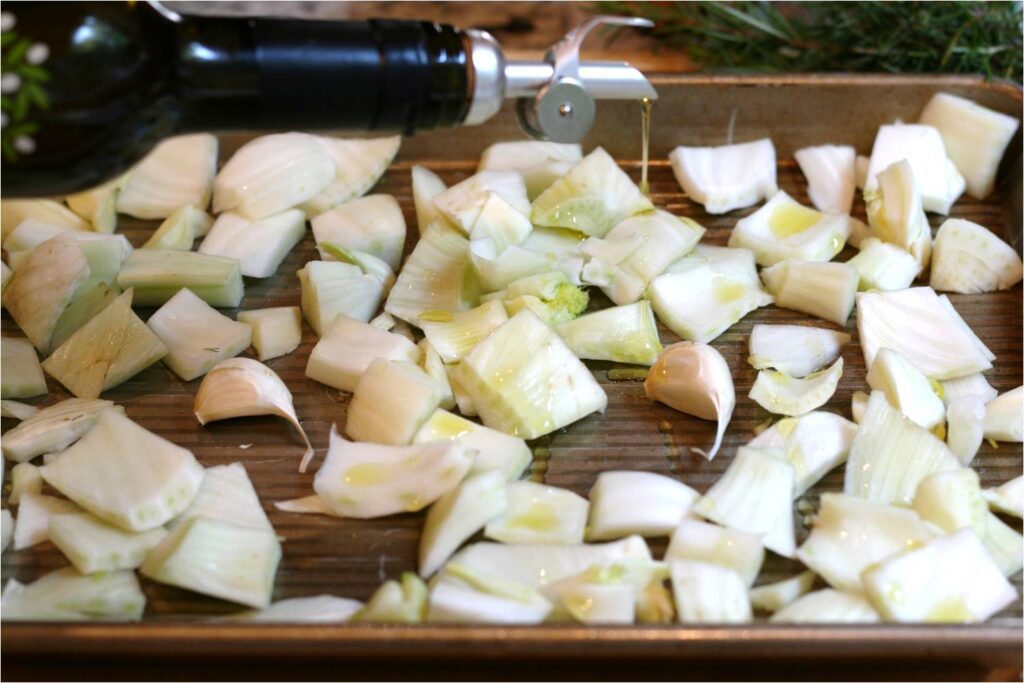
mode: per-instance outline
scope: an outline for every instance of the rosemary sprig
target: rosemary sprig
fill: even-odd
[[[1022,81],[1022,11],[1020,2],[883,2],[879,1],[778,3],[766,2],[650,2],[603,1],[593,5],[596,12],[647,17],[657,23],[652,33],[665,45],[685,51],[690,58],[707,68],[732,71],[811,72],[837,71],[911,73],[915,72],[974,73]]]

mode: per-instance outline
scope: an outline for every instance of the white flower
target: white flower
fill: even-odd
[[[15,149],[22,154],[30,154],[35,151],[36,145],[35,141],[30,137],[22,135],[16,138],[13,143]]]
[[[49,50],[48,46],[42,43],[34,43],[28,50],[26,54],[26,60],[29,64],[36,65],[42,64],[49,57]]]
[[[2,12],[0,15],[0,30],[6,32],[13,29],[16,24],[16,19],[14,15],[8,12]]]
[[[7,73],[0,76],[0,91],[4,94],[12,94],[18,91],[21,84],[20,76],[14,73]]]

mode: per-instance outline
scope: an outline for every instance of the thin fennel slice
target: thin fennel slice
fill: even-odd
[[[550,327],[530,311],[521,311],[499,327],[469,353],[456,368],[454,375],[462,387],[470,396],[485,425],[527,439],[536,438],[572,423],[596,411],[603,412],[607,404],[607,397],[591,374]]]
[[[274,531],[242,462],[237,462],[232,464],[212,467],[206,469],[203,482],[190,506],[166,525],[172,530],[194,517],[202,517],[230,523],[241,527]]]
[[[162,142],[129,172],[117,197],[117,211],[139,218],[150,219],[165,218],[181,207],[191,205],[203,210],[209,205],[216,166],[218,151],[217,137],[210,134],[196,134],[172,138]]]
[[[812,571],[805,571],[788,579],[769,584],[763,584],[751,589],[749,595],[752,606],[756,609],[767,612],[777,612],[799,599],[804,595],[809,592],[814,583],[816,576]]]
[[[909,504],[920,481],[931,473],[958,469],[960,464],[956,457],[941,440],[891,407],[883,392],[873,391],[847,459],[844,492],[875,502],[890,504]]]
[[[412,443],[413,437],[439,406],[442,396],[442,386],[415,364],[376,358],[371,362],[366,371],[359,379],[347,411],[346,434],[354,440],[398,446],[404,446]]]
[[[323,144],[334,163],[334,179],[317,194],[297,207],[310,216],[315,216],[340,204],[361,196],[371,189],[384,174],[398,152],[401,142],[401,136],[361,139],[347,139],[319,136],[318,140]]]
[[[568,490],[527,481],[516,481],[507,483],[506,496],[507,503],[504,510],[487,524],[483,534],[487,538],[510,544],[577,544],[583,541],[589,506],[587,500]]]
[[[722,527],[685,517],[673,533],[665,555],[666,562],[679,559],[699,561],[718,565],[732,569],[738,573],[748,587],[753,584],[759,572],[764,559],[764,548],[761,535]]]
[[[801,148],[794,153],[794,157],[808,182],[808,195],[812,203],[821,211],[846,215],[850,213],[856,188],[855,177],[855,164],[856,150],[850,146],[828,145]]]
[[[850,342],[850,335],[832,330],[798,325],[779,325],[755,324],[750,332],[748,362],[757,370],[774,369],[794,377],[802,378],[834,362],[839,356],[844,346]]]
[[[826,475],[830,471],[845,462],[857,430],[857,425],[836,414],[818,411],[814,411],[796,418],[785,418],[776,423],[749,442],[748,446],[758,448],[776,448],[783,451],[787,460],[795,469],[795,481],[794,496],[800,496]]]
[[[750,142],[712,147],[677,147],[668,155],[677,181],[689,197],[703,205],[707,213],[722,214],[737,208],[749,207],[777,192],[775,149],[769,137]]]
[[[93,426],[102,411],[109,409],[123,410],[110,401],[94,399],[71,398],[43,408],[5,433],[1,442],[4,457],[15,462],[26,462],[44,453],[62,451],[75,442]]]
[[[589,154],[536,198],[531,207],[531,222],[538,226],[566,228],[576,230],[585,234],[602,237],[625,218],[654,208],[652,204],[605,150],[599,146]]]
[[[583,157],[580,145],[531,140],[493,143],[485,149],[481,156],[478,171],[490,170],[499,171],[516,171],[523,176],[528,197],[532,201],[580,161]]]
[[[146,430],[115,410],[105,410],[91,430],[57,459],[41,468],[41,474],[47,483],[102,520],[128,531],[142,531],[160,526],[187,508],[196,497],[205,472],[190,452]]]
[[[654,315],[648,300],[631,304],[611,307],[585,315],[558,325],[556,331],[578,358],[648,365],[653,364],[663,349],[658,334]]]
[[[779,610],[768,620],[772,623],[878,623],[882,618],[863,595],[858,592],[846,592],[829,589],[821,589],[807,594]]]
[[[501,471],[490,471],[471,476],[440,498],[430,507],[425,518],[419,546],[419,574],[425,577],[433,575],[458,548],[461,544],[495,518],[502,514],[506,507],[506,479]]]
[[[363,603],[352,599],[323,594],[321,595],[293,598],[278,601],[263,609],[244,612],[230,616],[227,621],[235,621],[269,623],[308,623],[331,624],[348,622],[363,607]]]
[[[317,245],[328,243],[335,244],[344,249],[366,252],[386,262],[393,271],[397,271],[401,258],[406,236],[406,226],[401,209],[394,197],[382,194],[375,194],[346,202],[314,217],[310,220]]]
[[[760,371],[748,395],[752,399],[769,412],[795,417],[808,413],[825,404],[834,394],[843,372],[843,361],[840,356],[829,368],[811,374],[802,379],[795,378],[778,371],[768,370]]]
[[[960,219],[947,219],[939,228],[934,241],[929,284],[934,290],[971,294],[1008,289],[1020,282],[1024,273],[1021,258],[1012,247],[987,228],[976,223]]]
[[[4,398],[30,398],[48,393],[46,380],[35,349],[30,341],[26,339],[4,336],[0,348],[0,357],[3,363],[2,382],[0,392]]]
[[[752,621],[752,611],[747,589],[742,578],[736,571],[724,566],[693,560],[676,560],[669,561],[673,591],[680,623],[743,623]]]
[[[478,451],[470,470],[470,474],[496,470],[501,471],[507,480],[514,481],[526,470],[533,458],[532,453],[524,440],[478,424],[444,410],[437,409],[418,431],[413,439],[413,444],[450,440],[458,440],[463,442],[467,448]]]
[[[127,532],[107,524],[86,513],[57,514],[50,519],[49,538],[72,563],[80,573],[91,574],[136,568],[141,565],[147,553],[161,542],[167,532],[161,527],[141,532]]]
[[[786,259],[793,259],[809,261],[829,261],[842,249],[849,234],[848,217],[843,214],[822,213],[799,204],[783,191],[779,191],[765,205],[749,216],[739,220],[730,234],[728,246],[734,248],[746,248],[754,252],[758,265],[770,266]]]
[[[605,471],[599,474],[589,494],[590,510],[587,536],[588,540],[610,540],[635,534],[646,537],[669,536],[679,524],[700,496],[695,490],[673,478],[649,472],[625,471]]]
[[[310,354],[305,371],[306,376],[324,384],[349,392],[354,391],[360,377],[376,357],[392,360],[402,360],[416,363],[420,357],[420,351],[410,340],[400,335],[386,332],[344,315],[338,315],[326,329]]]

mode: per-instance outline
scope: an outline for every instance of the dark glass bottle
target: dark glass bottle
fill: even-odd
[[[459,124],[468,114],[470,81],[465,35],[449,26],[409,21],[309,21],[280,19],[179,16],[158,5],[142,2],[10,2],[3,4],[3,150],[0,186],[5,197],[62,195],[94,186],[129,168],[162,139],[175,134],[200,131],[322,129],[403,132]]]

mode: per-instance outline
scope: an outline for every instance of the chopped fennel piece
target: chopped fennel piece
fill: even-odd
[[[608,540],[625,537],[634,534],[647,537],[670,536],[687,514],[700,496],[695,490],[674,478],[649,472],[631,471],[604,471],[599,474],[589,494],[590,511],[587,535],[588,540]]]
[[[502,472],[506,480],[513,481],[520,477],[532,461],[532,453],[524,440],[475,423],[442,409],[437,409],[422,426],[412,440],[413,444],[427,443],[448,440],[459,440],[468,448],[478,452],[468,473],[475,474],[496,470]]]
[[[329,516],[335,516],[331,508],[318,494],[315,493],[310,495],[295,499],[275,502],[275,506],[278,510],[301,514],[315,514]]]
[[[209,205],[219,150],[216,136],[204,133],[176,137],[163,141],[140,162],[129,171],[116,200],[117,212],[145,219],[164,219],[181,207],[190,205],[204,210]]]
[[[706,343],[716,338],[750,312],[757,308],[771,304],[773,299],[762,287],[757,275],[754,256],[749,250],[706,246],[698,246],[690,255],[672,264],[665,273],[653,280],[647,289],[647,295],[656,314],[672,331],[687,340]]]
[[[947,93],[936,93],[926,105],[918,122],[938,129],[949,158],[964,177],[967,194],[982,200],[989,195],[993,188],[999,162],[1020,124],[1016,118],[991,110],[970,100]]]
[[[998,567],[972,531],[964,529],[949,535],[937,537],[924,545],[888,559],[864,572],[863,581],[868,598],[886,620],[901,622],[982,622],[1017,599],[1017,592],[1003,576]]]
[[[217,311],[190,290],[184,287],[149,318],[147,325],[167,347],[168,353],[164,361],[171,370],[185,381],[190,381],[207,373],[223,360],[234,357],[248,348],[251,342],[251,329],[249,325],[233,321]]]
[[[422,509],[456,487],[469,470],[475,453],[458,440],[405,446],[390,446],[346,441],[333,427],[328,452],[314,480],[313,488],[336,516],[366,519]]]
[[[531,208],[531,222],[537,226],[566,228],[576,230],[585,234],[602,237],[625,218],[654,208],[650,200],[641,193],[639,189],[603,148],[597,147],[564,175],[553,183],[533,201]]]
[[[862,291],[877,290],[889,291],[908,288],[921,271],[921,265],[913,255],[894,245],[871,237],[861,241],[860,252],[845,263],[857,271],[860,279],[858,289]]]
[[[665,555],[665,561],[670,562],[674,560],[692,560],[719,565],[736,571],[748,587],[753,584],[759,572],[764,559],[764,548],[761,535],[722,527],[685,517],[673,533]]]
[[[552,605],[541,593],[531,587],[480,573],[454,563],[448,564],[438,580],[433,583],[429,593],[426,618],[427,623],[483,623],[536,624],[542,622],[551,611]]]
[[[116,287],[104,282],[97,282],[92,285],[85,283],[78,291],[59,319],[51,339],[51,348],[57,349],[80,328],[97,316],[113,302],[117,299],[120,293]]]
[[[836,589],[853,592],[861,592],[861,574],[863,570],[887,558],[927,542],[934,535],[914,510],[869,501],[843,494],[826,493],[821,495],[821,508],[814,518],[811,533],[797,551],[797,558]]]
[[[589,296],[585,290],[570,283],[564,273],[558,270],[518,279],[509,284],[504,293],[504,305],[509,315],[514,315],[527,308],[548,325],[556,326],[575,318],[585,311],[589,303]]]
[[[274,371],[258,361],[248,358],[229,358],[218,363],[205,375],[196,395],[193,411],[201,425],[220,420],[246,416],[275,415],[286,419],[301,435],[306,447],[299,471],[303,473],[315,454],[295,412],[292,396],[286,385]]]
[[[971,294],[1008,289],[1021,281],[1024,270],[1021,259],[1013,248],[988,229],[976,223],[960,219],[947,219],[939,228],[934,240],[929,283],[934,290]]]
[[[936,392],[936,387],[923,373],[898,352],[888,348],[881,348],[875,356],[866,375],[866,380],[871,389],[883,392],[891,405],[917,424],[929,430],[944,422],[946,415],[945,406]]]
[[[783,325],[755,324],[750,332],[748,361],[753,368],[761,370],[772,368],[791,376],[802,378],[832,363],[839,357],[844,346],[849,343],[851,338],[848,334],[828,329],[797,325]]]
[[[537,438],[574,422],[596,411],[604,412],[608,398],[590,372],[549,326],[530,311],[521,311],[499,327],[473,349],[456,368],[453,375],[471,398],[485,425],[525,439]]]
[[[746,447],[740,447],[727,470],[693,507],[693,511],[703,517],[733,529],[760,535],[765,548],[785,557],[793,557],[796,549],[793,523],[792,506],[795,484],[795,470],[781,450]]]
[[[10,510],[5,509],[0,512],[0,552],[5,551],[13,538],[15,527],[15,522]]]
[[[529,234],[532,230],[532,226],[526,214],[521,211],[500,195],[490,192],[469,232],[471,241],[490,239],[494,245],[497,253],[503,253],[508,247],[520,244]]]
[[[1024,536],[1012,527],[1007,525],[997,516],[993,513],[989,513],[985,526],[985,532],[981,539],[984,545],[1004,576],[1011,577],[1019,573],[1024,566]]]
[[[41,494],[43,481],[37,467],[28,462],[20,462],[11,469],[11,488],[8,503],[12,505],[17,505],[24,494]]]
[[[371,189],[384,174],[398,152],[401,144],[401,136],[394,136],[366,139],[346,139],[318,136],[317,140],[324,146],[334,162],[334,179],[317,194],[299,206],[308,216],[315,216],[341,203],[349,201],[361,196]]]
[[[203,517],[230,523],[241,527],[273,531],[273,527],[263,509],[257,494],[242,463],[235,463],[207,468],[203,481],[196,496],[187,509],[169,522],[167,526],[172,529],[195,517]]]
[[[615,303],[621,305],[639,300],[647,286],[671,264],[691,252],[705,232],[704,228],[691,219],[677,216],[656,208],[653,213],[645,213],[627,218],[616,225],[604,238],[607,242],[623,244],[637,239],[637,245],[610,269],[607,284],[602,286],[602,290]]]
[[[385,310],[392,315],[414,325],[418,325],[419,316],[426,311],[456,311],[471,308],[476,305],[478,298],[478,285],[471,267],[468,240],[456,229],[439,222],[421,229],[421,237],[405,262],[395,284],[388,295]]]
[[[829,589],[823,589],[806,594],[778,611],[769,618],[769,623],[877,623],[881,620],[880,616],[863,595],[858,592],[846,592]]]
[[[359,378],[376,358],[417,363],[421,353],[415,344],[403,336],[383,331],[344,315],[339,315],[325,330],[323,335],[314,347],[309,357],[305,371],[306,376],[317,381],[344,391],[354,392]]]
[[[649,399],[663,403],[676,410],[707,420],[717,420],[715,443],[709,452],[698,451],[709,460],[713,459],[718,451],[735,407],[735,392],[728,364],[717,350],[706,344],[690,342],[679,342],[668,347],[660,354],[644,383],[645,393]]]
[[[943,140],[937,129],[927,125],[896,123],[879,127],[874,143],[866,179],[865,194],[871,191],[881,183],[877,176],[893,163],[905,160],[911,169],[920,189],[922,206],[924,210],[945,215],[964,189],[964,179],[947,156]]]
[[[910,504],[920,481],[932,473],[960,469],[960,463],[944,443],[927,430],[905,417],[890,405],[883,392],[873,391],[851,447],[847,462],[844,483],[844,493],[862,497],[874,502],[889,504]]]
[[[169,350],[161,340],[131,309],[134,290],[128,289],[77,330],[41,364],[43,369],[80,398],[95,399],[103,392],[121,384],[166,356]]]
[[[71,513],[52,516],[49,523],[49,538],[54,544],[71,562],[78,571],[84,574],[90,574],[136,568],[140,567],[148,552],[158,545],[168,532],[161,527],[141,532],[127,532],[107,524],[86,513]]]
[[[780,190],[759,209],[751,215],[739,220],[730,234],[728,246],[734,248],[745,248],[754,252],[758,265],[770,266],[788,259],[811,261],[828,261],[841,251],[849,234],[848,217],[843,214],[824,213],[805,207]]]
[[[506,495],[507,504],[504,510],[487,524],[483,534],[487,538],[509,544],[582,544],[589,508],[589,501],[568,490],[527,481],[512,481],[507,484]]]
[[[4,621],[75,621],[90,620],[113,621],[140,621],[144,611],[146,598],[134,573],[130,571],[121,571],[88,575],[81,574],[72,567],[66,567],[52,572],[25,586],[17,585],[19,590],[15,591],[10,581],[4,591],[2,607]]]
[[[323,335],[324,330],[338,317],[342,315],[364,322],[370,321],[379,308],[385,293],[383,284],[373,276],[364,273],[355,265],[344,263],[313,260],[296,273],[300,281],[302,311],[306,320],[317,335]]]
[[[139,572],[152,580],[256,608],[269,607],[276,572],[281,556],[280,543],[274,531],[243,527],[222,521],[203,517],[194,517],[176,528],[155,548],[146,557]]]
[[[72,237],[77,242],[82,250],[90,270],[89,277],[82,285],[103,281],[109,283],[113,282],[124,260],[133,250],[132,246],[125,236],[76,231],[43,223],[33,219],[26,219],[9,236],[4,245],[8,253],[8,260],[14,271],[19,270],[36,247],[56,236]]]
[[[5,398],[29,398],[49,393],[46,380],[35,349],[29,340],[5,336],[0,343],[0,357],[3,363],[3,371],[0,375],[0,394]]]
[[[433,197],[434,205],[444,218],[466,235],[470,235],[492,195],[496,195],[515,210],[525,216],[529,213],[530,205],[522,175],[514,171],[484,170],[448,188]],[[425,226],[420,226],[421,232]]]
[[[711,147],[676,147],[669,156],[676,180],[691,199],[701,204],[709,214],[722,214],[737,208],[749,207],[777,193],[776,174],[776,153],[770,138],[763,138],[752,142]]]
[[[301,342],[302,334],[302,317],[300,308],[296,306],[276,307],[241,311],[235,316],[238,322],[248,324],[252,331],[252,344],[260,361],[264,361],[286,355],[295,350]]]
[[[986,412],[984,420],[984,438],[1000,441],[1020,443],[1024,442],[1024,385],[999,395],[986,405]]]
[[[994,356],[975,336],[949,303],[944,301],[928,286],[890,292],[865,292],[857,294],[857,329],[867,368],[871,366],[880,348],[887,347],[897,351],[929,378],[937,380],[948,380],[991,369]]]
[[[993,489],[984,489],[982,494],[991,508],[1008,515],[1024,518],[1024,475],[1007,482]]]
[[[310,200],[326,188],[334,180],[336,171],[335,164],[325,145],[315,136],[293,132],[258,137],[244,144],[223,166],[214,181],[213,196],[213,212],[236,211],[252,221],[281,212]],[[186,204],[199,204],[196,202],[182,202]]]
[[[70,230],[81,231],[90,231],[94,229],[88,221],[77,215],[62,204],[52,199],[4,199],[0,204],[0,227],[2,227],[2,240],[6,249],[6,242],[10,234],[25,221],[29,219]]]
[[[502,472],[493,470],[468,477],[455,488],[439,498],[429,509],[425,518],[419,546],[419,572],[421,576],[428,577],[434,574],[465,541],[495,518],[503,514],[506,508],[506,480]]]
[[[392,269],[385,261],[367,252],[345,249],[333,243],[324,243],[318,245],[318,249],[325,260],[335,260],[357,266],[364,274],[374,276],[382,285],[387,293],[395,283],[396,278]]]
[[[460,414],[466,417],[475,417],[479,416],[474,404],[473,400],[468,393],[464,390],[455,373],[459,365],[452,365],[450,366],[445,366],[448,374],[449,385],[451,386],[456,407]]]
[[[809,413],[827,403],[835,392],[843,372],[843,361],[840,356],[829,368],[812,373],[801,379],[792,377],[780,371],[760,370],[748,396],[762,407],[772,413],[796,417]]]
[[[472,265],[480,284],[481,292],[496,292],[504,289],[511,283],[518,279],[547,272],[551,267],[551,261],[544,255],[523,248],[517,245],[509,245],[498,255],[493,239],[487,238],[470,241],[470,257]]]
[[[658,334],[656,321],[649,302],[645,300],[631,304],[611,307],[559,324],[555,330],[576,356],[581,359],[603,360],[644,365],[652,365],[663,349]]]
[[[244,285],[238,260],[193,252],[159,249],[138,249],[126,258],[117,279],[117,286],[123,289],[135,288],[134,306],[160,306],[167,302],[182,288],[188,289],[212,306],[228,308],[238,307],[244,294]]]
[[[49,239],[33,249],[4,286],[4,305],[17,325],[40,352],[47,353],[51,350],[51,338],[61,315],[67,307],[76,291],[90,276],[90,269],[81,245],[69,231]],[[10,395],[4,397],[15,398],[27,397]]]
[[[393,271],[398,270],[406,236],[406,224],[398,202],[391,195],[377,194],[353,200],[339,205],[311,219],[312,230],[318,246],[325,243],[335,244],[343,249],[366,252],[386,262]]]
[[[190,452],[146,430],[115,410],[103,411],[92,429],[54,461],[41,467],[41,474],[47,483],[102,520],[128,531],[143,531],[160,526],[185,510],[196,496],[204,476],[204,470]]]
[[[17,401],[11,400],[0,400],[0,417],[15,419],[21,421],[27,420],[39,412],[39,409],[35,406]],[[5,445],[10,432],[6,432],[1,444]]]
[[[808,183],[808,195],[811,201],[820,211],[846,215],[851,211],[856,185],[855,159],[856,153],[853,146],[826,145],[801,148],[793,154]]]
[[[81,508],[73,502],[37,493],[26,492],[21,498],[18,510],[18,518],[13,537],[13,549],[18,551],[49,540],[49,529],[51,519],[57,515],[80,512]]]
[[[946,441],[949,448],[963,465],[969,465],[977,453],[984,438],[984,425],[986,412],[984,400],[979,396],[962,396],[949,403],[946,408]]]
[[[431,224],[437,220],[447,221],[433,203],[433,198],[445,191],[447,187],[443,180],[434,172],[420,165],[414,165],[411,170],[411,184],[418,232],[422,233]]]
[[[178,209],[168,216],[152,234],[142,248],[147,249],[161,249],[190,251],[196,237],[206,235],[214,224],[213,219],[203,210],[191,205],[186,205]]]
[[[675,599],[679,623],[745,623],[753,620],[751,605],[744,580],[736,571],[725,566],[694,560],[673,559],[669,563],[672,587]]]
[[[356,441],[363,441],[396,446],[404,446],[412,443],[415,434],[438,408],[442,397],[442,389],[436,381],[414,363],[375,358],[359,378],[347,411],[346,434]]]
[[[403,572],[400,581],[390,580],[383,583],[374,593],[361,610],[352,617],[352,621],[374,623],[421,623],[426,616],[428,588],[420,577],[413,572]]]
[[[455,397],[449,380],[447,368],[441,358],[428,339],[424,338],[419,341],[417,345],[421,353],[418,363],[419,367],[436,382],[441,392],[440,408],[446,411],[455,407]],[[455,438],[453,437],[445,436],[441,438]],[[430,441],[439,439],[426,439]]]
[[[774,297],[774,302],[777,306],[806,313],[845,326],[854,305],[860,277],[854,268],[845,263],[797,261],[787,259],[761,271],[761,276],[766,288]]]
[[[845,462],[857,430],[857,425],[836,414],[818,411],[814,411],[796,418],[785,418],[776,423],[749,442],[747,446],[755,448],[771,448],[780,449],[795,471],[794,497],[802,495],[830,471]]]
[[[910,164],[905,160],[900,160],[879,173],[873,189],[865,190],[867,217],[873,234],[885,242],[891,243],[913,255],[924,269],[928,265],[932,250],[931,230],[921,204],[921,196]]]
[[[997,397],[998,392],[992,387],[981,372],[939,382],[942,390],[940,396],[948,408],[956,400],[963,397],[976,396],[985,404]]]
[[[567,144],[543,141],[532,140],[493,143],[487,147],[481,155],[478,171],[515,171],[523,176],[528,197],[531,201],[537,197],[552,184],[565,174],[583,158],[581,146],[577,144]]]
[[[270,623],[319,623],[326,624],[347,622],[364,607],[361,602],[352,599],[323,594],[314,596],[285,599],[272,603],[264,609],[244,612],[230,616],[226,621],[236,621]]]
[[[847,244],[855,248],[860,249],[862,244],[866,239],[874,236],[869,226],[864,222],[853,216],[849,217],[850,234],[847,240]]]
[[[458,565],[474,572],[505,581],[522,584],[535,589],[545,587],[579,574],[595,565],[607,565],[630,560],[652,561],[650,550],[645,541],[639,536],[631,536],[621,540],[600,544],[551,545],[547,544],[506,544],[482,542],[469,545],[454,555],[447,566]]]
[[[305,214],[295,208],[279,213],[251,221],[233,212],[221,213],[198,248],[199,253],[237,259],[243,276],[258,278],[267,278],[274,275],[278,267],[291,250],[305,236]]]
[[[634,624],[637,600],[637,589],[627,582],[626,569],[623,565],[594,566],[579,575],[559,582],[547,589],[547,593],[557,597],[554,620],[569,619],[586,624]]]
[[[816,576],[813,571],[804,571],[796,576],[770,584],[763,584],[749,590],[749,596],[752,607],[765,612],[777,612],[796,601],[809,592],[814,583]]]
[[[504,306],[499,300],[489,300],[475,308],[464,311],[451,312],[447,311],[427,311],[419,315],[418,324],[431,344],[445,363],[457,363],[480,342],[501,325],[509,319]]]

